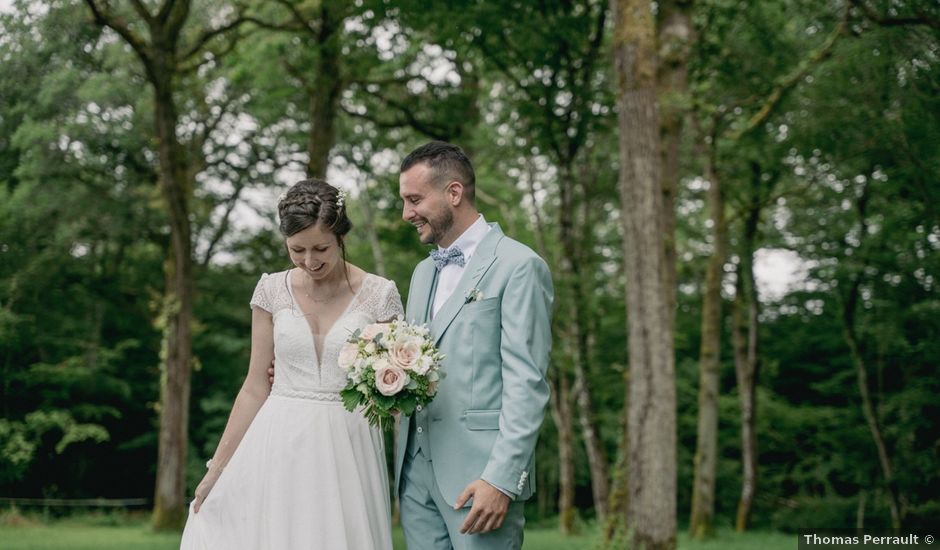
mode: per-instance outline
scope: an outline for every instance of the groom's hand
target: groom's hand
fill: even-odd
[[[484,480],[480,479],[469,484],[459,496],[454,507],[457,511],[472,497],[473,503],[469,513],[460,529],[461,534],[473,534],[489,532],[500,528],[506,516],[510,500],[509,497]]]
[[[275,362],[276,361],[272,360],[271,365],[267,370],[268,378],[270,386],[271,385],[273,385],[274,379],[274,372]]]

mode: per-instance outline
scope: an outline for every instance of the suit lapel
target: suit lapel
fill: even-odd
[[[467,293],[476,286],[496,259],[495,252],[497,245],[504,235],[498,224],[494,223],[486,236],[480,243],[465,269],[457,286],[452,294],[434,317],[430,325],[430,331],[436,345],[444,333],[461,309],[467,303],[466,298]],[[433,293],[428,300],[433,302]]]

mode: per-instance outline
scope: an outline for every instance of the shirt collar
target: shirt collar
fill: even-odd
[[[463,253],[465,258],[468,260],[490,229],[490,227],[486,222],[482,214],[480,214],[476,221],[463,232],[452,244],[449,248],[458,247]]]

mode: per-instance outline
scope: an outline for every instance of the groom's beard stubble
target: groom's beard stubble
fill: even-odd
[[[452,212],[445,208],[438,215],[433,218],[426,218],[426,224],[430,227],[430,232],[425,240],[423,240],[423,244],[437,245],[442,241],[444,237],[452,228],[454,224],[454,217]]]

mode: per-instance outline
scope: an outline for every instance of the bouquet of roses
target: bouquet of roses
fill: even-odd
[[[434,346],[426,327],[413,325],[401,320],[394,320],[386,323],[374,323],[354,332],[340,351],[338,363],[347,373],[348,383],[341,393],[345,407],[351,412],[360,406],[364,406],[364,413],[372,425],[379,425],[382,420],[392,419],[392,410],[411,415],[417,406],[429,403],[436,393],[438,385],[443,376],[440,367],[444,357]]]

